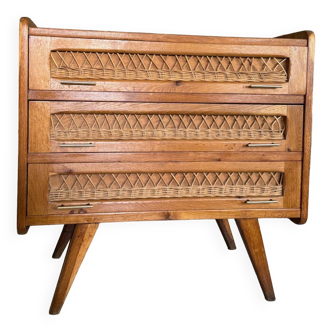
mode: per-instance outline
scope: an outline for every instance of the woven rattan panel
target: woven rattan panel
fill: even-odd
[[[51,114],[51,138],[60,140],[87,139],[109,140],[134,139],[284,139],[285,125],[285,117],[281,116],[245,115],[192,115],[170,114],[100,114],[63,113]]]
[[[195,81],[232,82],[274,82],[278,83],[286,82],[288,77],[288,58],[260,57],[216,56],[178,55],[124,53],[90,52],[68,51],[51,51],[51,77],[56,78],[66,78],[104,80],[130,80]]]
[[[282,191],[283,173],[277,172],[211,172],[201,173],[122,173],[100,174],[77,174],[51,175],[49,179],[49,201],[85,200],[129,199],[149,198],[182,197],[210,197],[235,196],[239,197],[250,196],[282,196]]]

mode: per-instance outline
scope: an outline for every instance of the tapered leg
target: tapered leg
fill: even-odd
[[[275,301],[275,296],[272,283],[265,251],[262,237],[258,221],[258,219],[236,219],[237,225],[251,261],[257,276],[266,300],[269,301]]]
[[[75,227],[75,225],[64,225],[63,229],[56,246],[54,252],[52,256],[52,258],[56,259],[60,258],[65,249],[67,245],[70,241],[72,237]]]
[[[236,248],[236,247],[232,233],[228,220],[229,219],[216,219],[216,221],[218,225],[224,239],[229,250],[235,250]]]
[[[98,227],[98,224],[80,224],[75,226],[74,232],[67,252],[57,285],[51,305],[49,313],[53,315],[59,314],[68,293],[76,275],[81,264],[92,240]]]

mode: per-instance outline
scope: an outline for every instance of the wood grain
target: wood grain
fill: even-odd
[[[254,196],[250,200],[274,200],[278,203],[264,204],[247,204],[248,197],[216,197],[210,198],[206,197],[200,198],[161,198],[155,199],[151,198],[145,199],[137,199],[133,200],[129,199],[102,201],[93,200],[84,202],[75,200],[69,201],[50,202],[47,207],[43,206],[37,206],[34,210],[30,210],[30,215],[41,215],[45,214],[54,215],[80,215],[83,219],[86,215],[98,213],[108,213],[113,211],[125,213],[151,211],[161,211],[165,209],[174,211],[193,210],[200,210],[204,209],[209,210],[240,209],[240,210],[263,209],[271,208],[278,209],[285,207],[285,199],[279,196],[275,197],[271,196],[266,196],[262,197]],[[67,206],[87,205],[85,204],[91,204],[93,208],[67,209],[62,210],[57,208],[64,205]]]
[[[28,70],[29,58],[28,54],[29,50],[29,27],[35,27],[35,25],[29,18],[23,17],[20,19],[19,30],[19,122],[18,165],[18,170],[17,215],[17,230],[18,234],[25,234],[29,231],[26,225],[27,201],[27,163],[28,141]]]
[[[303,153],[302,189],[302,207],[300,220],[292,220],[298,225],[305,225],[309,222],[310,200],[310,188],[311,180],[310,182],[311,170],[311,159],[313,140],[312,127],[314,95],[315,64],[316,60],[316,35],[312,30],[306,31],[308,42],[308,55],[307,78],[307,87],[305,103],[304,128]]]
[[[38,151],[43,152],[50,152],[50,131],[51,123],[50,102],[29,102],[29,127],[28,148],[29,152],[34,152]]]
[[[147,93],[115,92],[78,91],[29,90],[29,100],[64,101],[99,101],[103,102],[107,101],[124,102],[161,102],[188,103],[239,103],[272,104],[304,104],[304,96],[300,95],[275,95],[267,94],[265,90],[263,95],[222,93],[218,94],[186,93]]]
[[[89,247],[97,229],[99,225],[97,224],[86,224],[84,225],[76,225],[66,256],[60,275],[54,295],[51,305],[49,313],[53,315],[59,314],[69,291],[77,273]]]
[[[124,213],[110,212],[106,214],[94,214],[76,215],[28,216],[27,219],[27,225],[47,225],[70,224],[102,223],[107,222],[147,221],[156,220],[182,220],[205,219],[220,219],[243,218],[300,218],[300,209],[269,209],[235,210],[196,210],[174,211],[164,209],[163,211],[153,212],[126,212]]]
[[[47,214],[48,196],[49,181],[48,181],[50,170],[48,165],[41,164],[28,165],[28,184],[27,203],[28,201],[27,214],[29,215],[34,214],[37,210],[41,214]]]
[[[303,116],[304,110],[303,106],[289,105],[287,109],[288,109],[286,120],[286,151],[290,152],[295,151],[302,151],[303,145],[303,134],[304,136],[303,127]]]
[[[307,50],[308,54],[307,59],[306,91],[305,101],[304,122],[304,129],[303,152],[302,182],[301,197],[301,217],[290,219],[297,224],[302,224],[306,223],[308,216],[309,192],[310,161],[311,157],[311,148],[312,126],[312,115],[313,93],[314,66],[315,48],[315,34],[311,31],[301,31],[298,32],[278,37],[278,38],[301,39],[307,40],[308,46]]]
[[[299,208],[301,205],[301,170],[302,166],[301,162],[285,162],[285,166],[283,183],[284,191],[283,189],[284,204],[283,208]]]
[[[235,242],[233,237],[231,229],[229,223],[228,219],[216,219],[217,224],[219,228],[224,239],[228,249],[231,250],[235,250],[236,248]]]
[[[51,114],[66,112],[83,113],[96,112],[97,114],[102,113],[113,113],[134,114],[138,113],[143,114],[153,114],[157,112],[159,114],[167,114],[171,113],[178,114],[204,114],[208,115],[213,114],[222,114],[253,115],[261,113],[268,115],[278,115],[287,116],[290,106],[286,105],[256,104],[221,104],[185,103],[172,103],[162,102],[162,98],[160,102],[156,103],[146,102],[72,102],[65,101],[65,102],[58,101],[50,102],[50,110]],[[46,103],[48,102],[30,102],[30,108],[32,104],[39,104]],[[292,112],[294,109],[292,106]]]
[[[267,162],[263,163],[259,162],[252,162],[248,163],[242,162],[212,162],[208,163],[204,162],[155,162],[153,163],[144,163],[144,172],[184,172],[182,171],[191,172],[235,172],[248,171],[252,172],[257,171],[274,171],[281,172],[285,171],[285,162]],[[80,163],[58,164],[50,164],[48,171],[52,173],[64,174],[77,173],[82,173],[86,172],[91,173],[105,173],[116,172],[120,173],[133,172],[142,172],[142,163],[130,162],[132,163]],[[46,169],[46,164],[40,165],[33,164],[28,167],[32,169],[39,166],[44,169]],[[42,172],[40,176],[45,176]]]
[[[291,57],[291,46],[254,45],[245,45],[237,44],[233,45],[225,44],[207,44],[202,47],[200,43],[196,43],[190,41],[174,43],[165,41],[161,42],[146,42],[127,40],[108,40],[72,38],[46,37],[31,36],[32,45],[35,41],[42,40],[50,40],[50,47],[52,50],[101,51],[109,50],[113,52],[127,52],[125,53],[136,52],[142,54],[155,53],[170,54],[209,55],[242,56],[272,56]],[[300,49],[301,45],[296,47]]]
[[[290,40],[288,39],[252,38],[227,37],[211,36],[183,35],[162,34],[150,33],[115,32],[82,30],[61,29],[42,28],[30,28],[29,33],[34,36],[58,37],[71,38],[99,39],[124,40],[162,42],[185,43],[189,40],[194,43],[205,44],[217,44],[240,45],[259,45],[282,46],[307,46],[306,39],[299,38]]]
[[[258,279],[262,289],[264,296],[267,301],[275,301],[275,296],[266,256],[262,237],[258,221],[258,219],[236,219],[236,223],[244,243]]]
[[[50,38],[41,38],[35,39],[30,36],[29,43],[29,89],[33,89],[39,86],[50,86],[51,79],[50,74],[50,49],[51,47],[50,42]]]
[[[123,153],[119,152],[109,153],[42,153],[38,154],[32,153],[28,154],[28,163],[88,163],[131,162],[135,161],[146,162],[167,162],[171,160],[175,162],[219,162],[234,161],[241,162],[245,161],[249,162],[268,161],[302,161],[302,152],[221,152],[217,151],[211,152],[192,152],[182,151],[180,152],[138,152]]]
[[[75,225],[64,225],[58,241],[52,256],[52,258],[57,259],[59,259],[62,255],[66,247],[70,241],[72,237],[75,227]]]

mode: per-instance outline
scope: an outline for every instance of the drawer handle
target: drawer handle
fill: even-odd
[[[255,85],[251,85],[248,87],[253,88],[273,88],[271,89],[281,88],[284,86],[280,85],[261,85],[257,84]]]
[[[62,143],[58,145],[60,146],[58,147],[95,147],[95,143]]]
[[[248,143],[247,146],[250,147],[267,147],[280,146],[280,143]]]
[[[85,85],[92,86],[96,85],[96,82],[82,81],[60,81],[60,84],[65,85]]]
[[[278,203],[278,201],[274,200],[263,200],[257,201],[259,200],[255,201],[248,200],[244,203],[251,204],[265,204]]]
[[[75,205],[69,206],[62,205],[57,207],[57,209],[78,209],[85,208],[83,209],[88,208],[93,208],[93,205],[92,205],[89,203],[85,205],[79,205],[73,206]]]

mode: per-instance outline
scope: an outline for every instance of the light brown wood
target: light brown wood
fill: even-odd
[[[267,260],[265,250],[261,233],[258,221],[258,219],[236,219],[236,223],[244,243],[253,266],[257,276],[266,300],[269,301],[275,301],[275,296],[272,283]]]
[[[235,242],[233,237],[231,229],[229,223],[228,219],[216,219],[217,224],[219,228],[224,239],[228,249],[231,250],[235,250],[236,248]]]
[[[264,94],[268,93],[273,94],[305,94],[306,72],[306,47],[282,46],[234,45],[212,44],[206,44],[203,49],[199,43],[169,43],[111,40],[47,37],[31,36],[30,42],[29,56],[31,60],[30,67],[35,69],[29,71],[29,88],[41,90],[68,90],[91,91],[155,92],[162,93],[178,92],[187,93],[231,93]],[[62,85],[59,79],[51,78],[50,73],[50,50],[85,51],[102,51],[147,54],[163,54],[214,55],[239,56],[248,57],[253,56],[272,57],[285,57],[290,59],[290,74],[288,82],[280,84],[283,88],[275,89],[254,89],[250,88],[251,83],[190,82],[136,81],[103,81],[97,80],[95,86],[70,85]]]
[[[130,140],[116,140],[112,141],[90,140],[89,141],[94,143],[95,147],[61,147],[60,144],[69,144],[75,142],[83,143],[88,142],[88,140],[83,139],[79,140],[66,140],[62,141],[50,140],[48,136],[46,141],[42,141],[38,138],[37,143],[32,142],[33,138],[31,138],[31,152],[40,152],[65,153],[80,152],[88,154],[93,152],[97,153],[104,152],[123,152],[155,152],[198,151],[213,151],[218,152],[222,151],[227,152],[236,152],[240,151],[247,152],[251,151],[253,152],[264,151],[267,153],[286,151],[286,141],[280,140],[271,140],[267,139],[261,140],[226,140],[222,141],[216,140]],[[252,143],[276,143],[280,146],[260,147],[248,147],[248,143]],[[39,132],[36,125],[34,131],[39,135],[44,135],[47,128],[43,129]]]
[[[18,234],[27,234],[29,227],[26,226],[26,215],[27,205],[26,201],[27,193],[27,156],[28,144],[27,140],[28,136],[28,83],[29,45],[28,41],[29,37],[29,27],[35,27],[35,25],[29,18],[23,17],[20,19],[19,32],[19,141],[18,146],[19,150],[18,157],[18,186],[17,209],[17,230]]]
[[[284,208],[296,208],[301,206],[301,162],[285,162],[284,181],[283,180],[284,186],[284,190],[283,194],[284,200],[283,205],[284,203]]]
[[[222,93],[218,94],[186,93],[142,93],[138,92],[134,93],[128,92],[109,92],[87,91],[73,91],[29,90],[29,100],[48,100],[61,101],[65,100],[70,101],[99,101],[103,102],[107,101],[124,102],[128,101],[135,102],[172,102],[176,103],[181,102],[192,103],[251,103],[274,104],[303,104],[305,98],[301,95],[274,95],[268,94],[265,90],[263,95]]]
[[[28,138],[29,144],[28,148],[29,152],[38,152],[36,151],[44,152],[48,152],[49,148],[50,137],[51,115],[49,111],[50,102],[29,102],[29,136]]]
[[[77,215],[59,215],[27,216],[27,225],[47,225],[70,224],[102,223],[107,222],[143,221],[160,220],[180,220],[203,219],[219,219],[242,218],[299,218],[300,214],[300,209],[262,209],[240,210],[197,210],[173,211],[163,209],[163,211],[154,212],[119,212],[121,213],[114,212],[94,214]]]
[[[308,52],[306,96],[304,112],[304,128],[303,151],[303,162],[302,181],[301,202],[302,206],[301,213],[301,218],[299,219],[291,220],[297,225],[302,226],[307,224],[309,220],[310,203],[311,173],[311,163],[313,139],[313,133],[312,129],[314,94],[314,90],[316,55],[316,35],[314,31],[310,30],[303,30],[305,31],[300,31],[293,35],[288,35],[284,37],[291,38],[294,36],[308,40]]]
[[[36,211],[43,211],[47,212],[45,207],[48,205],[48,188],[49,166],[47,165],[35,164],[28,166],[28,187],[27,200],[28,204],[27,211],[27,215],[33,214],[35,210]]]
[[[233,114],[242,115],[254,115],[262,113],[269,115],[280,115],[285,116],[289,115],[289,109],[291,106],[286,105],[262,104],[231,104],[223,103],[215,104],[193,103],[169,103],[163,102],[153,103],[145,102],[143,103],[137,102],[58,102],[49,102],[49,110],[51,114],[66,112],[83,113],[96,112],[97,114],[107,112],[111,113],[140,114],[154,114],[156,111],[159,114],[168,114],[170,113],[206,115],[217,114],[225,114],[229,115]],[[30,102],[30,108],[32,104],[47,104],[47,102]],[[298,106],[292,106],[292,112],[293,111],[299,108]]]
[[[56,289],[54,295],[51,305],[49,313],[53,315],[59,314],[69,291],[77,273],[82,262],[98,227],[98,224],[87,224],[83,225],[76,225],[75,228],[72,239],[69,246]]]
[[[303,155],[303,164],[302,181],[301,216],[300,220],[295,220],[296,223],[303,224],[307,221],[308,216],[309,194],[309,181],[310,171],[311,149],[312,115],[313,93],[314,65],[315,39],[315,34],[311,31],[307,31],[308,45],[307,83],[307,87],[305,105],[304,130],[305,134],[304,138]]]
[[[57,259],[59,259],[64,251],[66,247],[70,241],[72,237],[75,227],[75,225],[64,225],[63,229],[61,233],[55,249],[53,253],[52,258]]]
[[[176,43],[181,42],[188,42],[188,40],[195,43],[206,44],[217,44],[240,45],[259,45],[282,46],[307,46],[306,39],[301,39],[303,38],[288,40],[290,39],[251,38],[228,37],[210,36],[186,35],[173,35],[167,34],[145,33],[117,32],[81,30],[61,29],[39,28],[30,28],[29,33],[34,36],[58,37],[71,38],[101,39],[120,40],[152,41],[155,42],[172,42]]]
[[[120,213],[131,212],[158,211],[162,211],[165,206],[169,209],[174,211],[191,210],[200,210],[204,209],[211,210],[235,209],[246,210],[256,209],[277,208],[282,209],[285,205],[285,197],[263,196],[250,197],[228,198],[224,197],[208,198],[161,198],[155,199],[151,198],[130,200],[120,199],[105,201],[97,201],[93,200],[84,202],[75,200],[69,201],[50,202],[48,206],[42,205],[39,206],[33,210],[29,210],[30,215],[42,215],[46,214],[53,215],[80,215],[83,219],[87,215],[93,213],[108,213],[115,210]],[[63,205],[68,206],[86,205],[88,203],[94,207],[88,208],[58,210],[58,207]],[[249,198],[252,200],[274,200],[278,201],[277,203],[265,204],[248,204],[246,203]]]
[[[252,162],[248,163],[240,162],[212,162],[208,163],[202,162],[173,162],[164,162],[144,163],[144,173],[149,172],[180,172],[184,171],[189,172],[227,172],[256,171],[268,171],[285,172],[286,162],[267,162],[263,163],[259,162]],[[92,173],[105,173],[116,172],[120,173],[131,172],[142,172],[142,163],[136,162],[130,162],[128,163],[93,163],[89,164],[85,163],[53,164],[48,165],[49,169],[48,171],[52,173],[64,174],[89,172]],[[43,173],[40,173],[40,177],[44,177],[44,169],[46,169],[44,164],[39,166],[41,167],[40,172],[43,168]],[[31,168],[36,168],[36,164],[28,166]]]
[[[301,106],[289,105],[287,109],[288,110],[286,120],[286,151],[290,152],[295,151],[302,151],[303,145],[303,118],[304,108]]]
[[[28,163],[80,163],[85,162],[89,163],[116,162],[130,162],[134,160],[140,160],[140,162],[167,162],[171,160],[177,162],[225,162],[236,161],[240,162],[245,161],[249,162],[266,161],[302,161],[302,152],[275,152],[271,153],[261,152],[221,152],[217,151],[213,152],[190,152],[185,151],[181,152],[164,152],[126,153],[56,153],[28,154]]]

